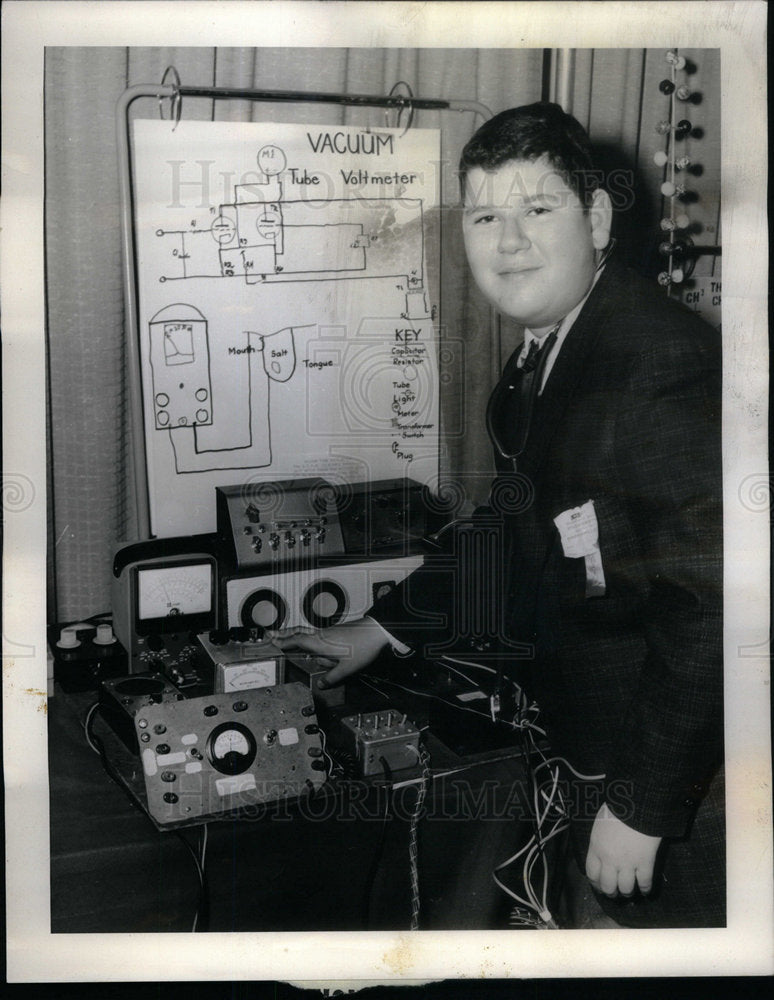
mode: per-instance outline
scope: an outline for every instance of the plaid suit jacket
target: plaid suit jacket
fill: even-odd
[[[647,281],[611,262],[607,265],[565,341],[533,415],[529,439],[515,470],[502,458],[491,496],[520,495],[517,512],[503,511],[502,559],[507,575],[502,593],[504,633],[534,650],[531,675],[554,749],[585,774],[605,774],[606,800],[622,819],[645,834],[682,837],[723,755],[722,602],[721,354],[719,334]],[[458,631],[450,611],[460,582],[453,554],[434,558],[370,612],[398,638],[418,648]],[[605,586],[604,594],[586,597],[586,560],[566,556],[553,518],[590,500],[594,503]]]

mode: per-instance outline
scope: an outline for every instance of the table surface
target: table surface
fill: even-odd
[[[314,799],[267,810],[251,821],[214,821],[207,823],[207,914],[200,918],[200,930],[225,931],[402,930],[410,923],[409,827],[418,789],[411,772],[396,772],[393,788],[381,780],[346,779],[327,783]],[[204,826],[174,832],[158,830],[140,806],[106,772],[100,757],[88,746],[82,725],[94,694],[66,694],[58,688],[49,703],[49,734],[52,932],[191,931],[199,899],[199,882],[192,851],[197,851]],[[486,929],[506,926],[510,902],[493,882],[491,869],[514,853],[528,835],[529,819],[524,803],[526,783],[523,763],[515,739],[494,741],[511,745],[468,748],[469,737],[459,737],[464,749],[480,750],[461,757],[427,733],[433,771],[454,771],[431,779],[419,828],[421,929]]]

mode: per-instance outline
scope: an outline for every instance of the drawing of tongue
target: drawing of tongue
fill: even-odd
[[[263,337],[263,364],[267,375],[275,381],[284,382],[290,379],[295,369],[296,361],[294,338],[292,328],[285,328],[273,334]]]

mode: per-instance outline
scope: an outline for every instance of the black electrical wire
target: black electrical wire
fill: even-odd
[[[390,767],[383,754],[380,759],[386,782],[386,786],[376,786],[378,794],[382,787],[384,787],[385,799],[385,804],[376,847],[366,878],[363,900],[363,925],[366,930],[370,929],[371,913],[371,902],[375,881],[383,856],[387,825],[391,815],[390,811],[392,792],[393,775]]]
[[[197,905],[193,926],[197,930],[207,930],[209,922],[209,899],[204,869],[195,850],[178,829],[174,832],[192,855],[197,871],[199,886]],[[99,707],[98,703],[90,707],[83,724],[86,740],[92,750],[96,751],[107,774],[116,784],[123,788],[122,782],[118,773],[110,762],[102,740],[96,734],[93,727],[93,719]],[[142,812],[139,806],[131,797],[129,800],[135,808]],[[203,841],[201,851],[203,856]]]
[[[110,778],[118,785],[123,788],[123,784],[119,775],[110,762],[105,749],[103,742],[96,734],[93,727],[93,719],[100,705],[96,703],[88,711],[83,726],[86,740],[91,749],[95,751],[99,756],[104,769]],[[133,799],[129,799],[138,810],[142,811]]]
[[[59,622],[55,625],[60,629],[71,627],[81,624],[87,626],[92,627],[112,621],[113,615],[113,611],[103,611],[87,617],[82,617],[66,622]]]

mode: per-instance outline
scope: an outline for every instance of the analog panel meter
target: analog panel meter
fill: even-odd
[[[257,747],[256,741],[250,729],[238,722],[224,722],[213,729],[207,740],[207,752],[208,758],[214,768],[224,774],[231,775],[241,774],[249,769],[256,757]]]
[[[212,610],[213,589],[212,566],[206,562],[178,563],[166,566],[137,569],[137,622],[160,621],[165,618],[176,618],[209,614]]]
[[[215,589],[216,573],[214,561],[211,557],[205,557],[137,566],[134,570],[133,623],[137,636],[162,635],[177,632],[197,632],[213,623],[215,612]]]
[[[190,637],[215,627],[217,614],[217,593],[218,575],[215,555],[194,549],[191,539],[156,539],[138,543],[132,543],[118,550],[114,562],[112,599],[114,630],[128,653],[131,673],[150,669],[149,662],[155,656],[163,661],[164,668],[170,666],[181,644],[191,643]],[[175,552],[175,548],[183,548],[187,542],[189,552]],[[161,669],[156,663],[152,669]]]

